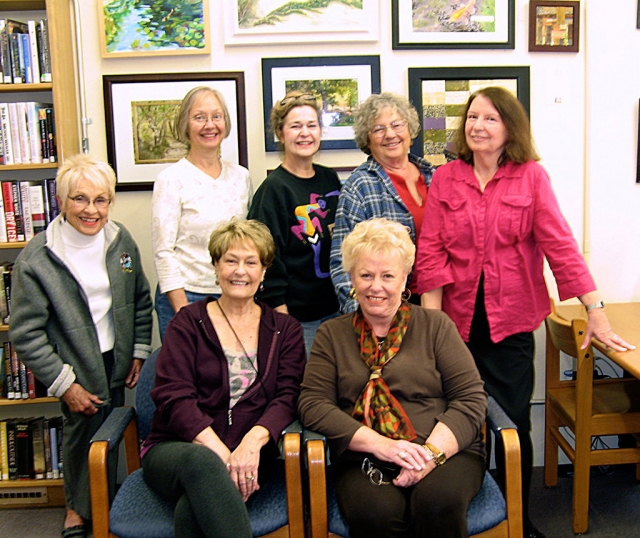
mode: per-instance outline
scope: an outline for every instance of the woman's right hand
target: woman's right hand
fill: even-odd
[[[72,412],[80,413],[91,416],[97,413],[98,411],[97,407],[101,405],[103,402],[99,397],[87,391],[78,383],[73,383],[62,396],[62,399]]]
[[[377,458],[383,461],[391,462],[405,469],[419,471],[425,469],[429,460],[427,453],[421,445],[405,440],[394,440],[381,435],[372,429],[366,426],[362,426],[355,433],[349,445],[349,449],[359,452],[367,452],[372,454]]]

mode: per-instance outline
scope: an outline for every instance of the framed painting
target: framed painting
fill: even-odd
[[[269,130],[269,118],[271,109],[276,101],[283,98],[289,91],[298,90],[315,95],[322,101],[323,117],[323,137],[320,149],[357,149],[354,139],[353,128],[353,112],[360,102],[364,101],[371,93],[380,93],[380,56],[341,56],[335,57],[280,58],[262,58],[264,120],[265,130],[265,151],[277,151],[277,139]]]
[[[353,0],[313,1],[304,2],[287,0],[224,0],[225,45],[292,43],[301,44],[323,42],[372,42],[379,40],[379,22],[380,0]]]
[[[97,0],[101,53],[103,58],[147,56],[160,55],[208,54],[210,50],[208,0],[166,0],[160,1],[138,0]]]
[[[409,99],[417,109],[421,122],[422,130],[414,142],[411,151],[416,154],[424,157],[434,165],[444,164],[456,156],[452,141],[455,130],[461,121],[468,98],[476,90],[490,86],[501,86],[511,91],[520,100],[529,115],[530,101],[530,69],[527,65],[513,67],[473,67],[451,68],[409,68]]]
[[[401,49],[514,49],[515,0],[392,0],[392,48],[396,50]]]
[[[206,72],[201,73],[146,74],[128,75],[104,75],[103,80],[108,160],[116,173],[117,180],[116,189],[124,191],[139,190],[152,190],[155,179],[162,170],[187,155],[187,147],[176,139],[174,132],[174,120],[182,100],[188,91],[197,86],[206,86],[219,90],[223,95],[230,115],[232,127],[230,134],[221,144],[222,155],[226,160],[248,167],[247,148],[244,74],[240,72]]]
[[[529,4],[529,36],[528,47],[529,51],[566,52],[579,52],[580,1],[565,1],[531,0]]]

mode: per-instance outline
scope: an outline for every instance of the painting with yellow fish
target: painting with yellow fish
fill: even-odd
[[[476,48],[511,49],[515,48],[514,35],[514,0],[392,0],[392,39],[393,49],[443,49],[447,48],[468,49]]]

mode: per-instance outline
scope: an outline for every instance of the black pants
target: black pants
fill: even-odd
[[[474,358],[488,394],[494,397],[517,427],[521,450],[523,511],[523,521],[526,527],[529,523],[528,507],[533,463],[533,446],[531,438],[531,400],[534,384],[534,361],[535,349],[533,333],[529,332],[514,334],[497,343],[491,342],[484,300],[482,280],[478,293],[468,346]],[[499,483],[504,486],[504,452],[500,438],[496,438],[496,461]]]
[[[463,451],[448,459],[444,465],[437,467],[416,485],[408,488],[397,487],[392,484],[380,486],[373,485],[361,470],[361,462],[344,462],[336,465],[334,479],[339,508],[347,524],[352,538],[464,538],[468,537],[467,526],[467,512],[469,504],[481,487],[485,471],[484,458],[477,454]]]

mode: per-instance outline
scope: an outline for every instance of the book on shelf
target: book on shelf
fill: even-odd
[[[29,145],[31,160],[31,164],[39,164],[43,162],[43,148],[38,109],[45,108],[52,105],[39,103],[32,101],[25,102],[26,114],[26,127],[28,134]]]
[[[3,419],[0,423],[0,453],[1,471],[0,478],[4,481],[9,479],[9,466],[8,451],[7,428],[7,421]]]
[[[2,18],[0,21],[0,57],[2,64],[2,83],[12,83],[12,70],[7,24],[7,19]]]
[[[3,360],[3,366],[5,375],[4,390],[3,395],[8,399],[15,399],[15,394],[13,386],[13,378],[11,368],[11,360],[10,353],[6,352],[6,348],[3,344],[0,348]]]
[[[49,159],[51,163],[57,162],[56,130],[55,125],[55,112],[53,107],[45,107],[46,116],[46,120],[48,143]]]
[[[4,285],[3,286],[5,294],[7,307],[7,314],[2,320],[5,325],[9,323],[11,308],[11,282],[13,266],[13,262],[6,262],[2,264],[2,274],[1,272],[2,280],[0,284]]]
[[[22,394],[20,376],[20,362],[16,351],[13,345],[9,341],[8,350],[9,354],[11,358],[11,369],[13,385],[14,393],[14,400],[22,399]],[[5,349],[5,353],[8,351]]]
[[[40,77],[40,81],[44,83],[48,83],[52,82],[52,77],[49,42],[48,31],[48,24],[46,19],[42,19],[37,24],[36,28],[39,59]]]
[[[44,447],[45,469],[45,479],[53,479],[52,456],[51,444],[50,427],[50,422],[48,418],[44,418],[43,423],[43,439]]]
[[[17,463],[17,480],[33,479],[33,455],[32,432],[31,425],[36,419],[32,417],[28,418],[19,418],[16,422],[16,441]]]
[[[17,181],[9,181],[12,190],[13,210],[15,220],[17,239],[18,242],[25,241],[25,235],[23,211],[22,202],[20,198],[20,189]]]
[[[8,103],[1,102],[0,105],[0,127],[3,145],[3,149],[4,153],[3,157],[4,163],[9,165],[15,163],[14,158],[14,154],[12,146],[11,132],[10,128],[9,111]]]
[[[22,181],[18,183],[18,189],[22,214],[23,224],[25,237],[25,241],[31,240],[34,236],[34,231],[32,217],[31,200],[28,183]]]
[[[21,399],[29,399],[28,381],[27,376],[27,371],[26,366],[24,362],[18,359],[18,367],[20,387],[21,395]],[[16,353],[16,359],[17,357],[17,351]]]
[[[24,82],[29,84],[33,83],[32,69],[31,65],[30,46],[30,42],[28,33],[24,33],[20,35],[19,49],[20,57],[21,74],[22,73]]]
[[[22,40],[20,36],[21,34],[17,32],[9,33],[9,42],[12,71],[12,84],[20,84],[24,83],[24,75],[23,71],[24,65],[20,58],[21,54],[20,50],[22,47]]]
[[[8,103],[9,115],[8,114],[9,122],[9,134],[11,141],[13,153],[14,164],[22,164],[23,160],[22,156],[20,138],[18,120],[18,111],[16,103]]]
[[[2,181],[0,184],[2,191],[4,210],[5,223],[7,231],[7,242],[17,242],[18,240],[16,221],[13,198],[13,190],[11,185],[11,181]]]
[[[33,231],[34,235],[45,230],[47,225],[44,192],[44,185],[42,181],[25,181],[21,183],[21,190],[23,185],[26,185],[29,199]],[[2,224],[0,222],[0,239],[1,237],[1,228]]]
[[[31,73],[32,82],[37,83],[41,82],[41,76],[39,62],[38,38],[37,37],[37,24],[35,20],[28,20],[27,23],[29,40],[28,45],[30,57]]]
[[[22,163],[27,164],[32,163],[28,129],[27,125],[26,102],[16,102],[18,132]]]
[[[7,436],[8,470],[8,474],[9,480],[17,480],[18,471],[17,464],[16,428],[17,424],[15,419],[9,419],[6,421],[7,427]]]
[[[0,243],[4,243],[8,242],[6,223],[4,216],[4,204],[2,196],[0,192]]]
[[[62,416],[57,416],[50,419],[50,430],[52,454],[52,465],[54,478],[64,478],[63,450],[63,437],[64,435],[63,420]]]
[[[46,478],[46,464],[45,457],[44,434],[44,417],[40,417],[31,422],[31,436],[33,460],[32,467],[32,478],[37,480]]]

